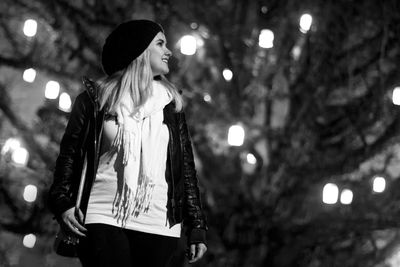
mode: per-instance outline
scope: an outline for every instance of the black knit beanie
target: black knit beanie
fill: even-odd
[[[135,59],[143,53],[154,38],[159,32],[163,32],[162,26],[152,21],[146,20],[132,20],[121,24],[116,27],[107,38],[104,44],[102,52],[102,65],[104,70],[107,75],[111,75],[116,72],[125,68]]]

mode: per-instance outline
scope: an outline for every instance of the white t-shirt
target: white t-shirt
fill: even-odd
[[[117,221],[112,211],[114,199],[116,195],[118,182],[123,183],[123,181],[118,181],[117,176],[117,169],[113,166],[118,153],[110,154],[110,145],[115,136],[117,130],[117,126],[115,120],[106,120],[104,123],[102,148],[97,172],[90,195],[85,221],[85,224],[101,223],[115,226],[122,227],[122,223]],[[169,136],[169,132],[166,125],[162,123],[161,130],[162,142],[158,152],[161,156],[161,161],[158,165],[159,170],[155,173],[159,173],[155,180],[155,185],[150,204],[149,209],[147,213],[141,212],[138,217],[132,216],[129,217],[124,228],[148,233],[174,237],[180,237],[181,229],[181,225],[177,224],[170,228],[167,216],[167,198],[168,185],[165,178],[165,174]]]

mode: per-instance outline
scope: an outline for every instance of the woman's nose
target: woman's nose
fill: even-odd
[[[167,56],[172,56],[172,52],[167,48],[164,49],[166,49],[165,54],[169,55]]]

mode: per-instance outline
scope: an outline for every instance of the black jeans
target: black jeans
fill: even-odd
[[[121,267],[163,267],[167,266],[175,251],[178,243],[179,238],[150,234],[121,228],[104,224],[89,224],[85,226],[88,230],[86,238],[81,238],[78,253],[83,267],[112,267],[116,266]]]

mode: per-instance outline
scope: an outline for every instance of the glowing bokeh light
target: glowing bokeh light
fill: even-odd
[[[185,55],[194,55],[196,52],[197,46],[197,42],[195,37],[191,35],[186,35],[182,37],[180,41],[180,52]]]
[[[66,112],[69,112],[71,108],[72,103],[69,94],[68,94],[64,92],[60,95],[59,102],[59,109],[60,109]]]
[[[324,186],[323,191],[323,202],[326,204],[333,204],[337,203],[339,191],[337,185],[336,185],[332,183],[328,183]]]
[[[256,158],[254,155],[255,154],[249,153],[248,153],[246,157],[248,163],[253,165],[257,163],[257,159]]]
[[[25,21],[23,29],[23,33],[28,37],[32,37],[36,35],[37,31],[37,23],[36,21],[32,19],[29,19]]]
[[[233,77],[233,72],[229,69],[225,68],[222,73],[225,80],[227,81],[231,81]]]
[[[36,236],[33,234],[27,234],[29,235],[25,235],[23,239],[23,245],[28,248],[33,248],[35,246],[36,240]]]
[[[29,68],[24,71],[23,76],[24,81],[31,83],[34,82],[34,81],[36,77],[36,72],[33,68]]]
[[[34,202],[36,200],[37,196],[37,187],[34,185],[28,185],[24,187],[23,197],[26,202]]]
[[[259,46],[263,48],[272,48],[273,46],[274,37],[274,33],[271,30],[267,29],[262,29],[259,36]]]
[[[60,84],[58,82],[54,81],[50,81],[46,84],[45,93],[45,97],[48,99],[56,99],[58,97],[60,90]]]
[[[9,138],[5,143],[1,151],[1,155],[2,153],[3,155],[9,152],[13,152],[14,151],[21,146],[20,141],[14,138]]]
[[[244,141],[245,133],[243,127],[240,125],[234,125],[230,127],[228,133],[228,144],[232,146],[240,146],[242,145]]]
[[[386,186],[386,179],[384,177],[378,176],[374,178],[373,183],[373,191],[377,193],[381,193],[385,190]]]
[[[300,24],[299,22],[300,30],[303,33],[307,33],[310,29],[312,24],[312,20],[313,20],[311,15],[309,14],[303,14],[300,19]]]
[[[11,157],[14,162],[14,163],[19,164],[25,166],[27,166],[26,165],[28,161],[29,155],[28,151],[24,148],[22,147],[18,147],[18,148],[14,150]]]
[[[345,205],[348,205],[352,203],[353,197],[353,192],[349,189],[343,189],[341,193],[340,200],[341,203]]]
[[[393,90],[392,96],[392,100],[393,104],[398,105],[400,105],[400,87],[395,87]]]

